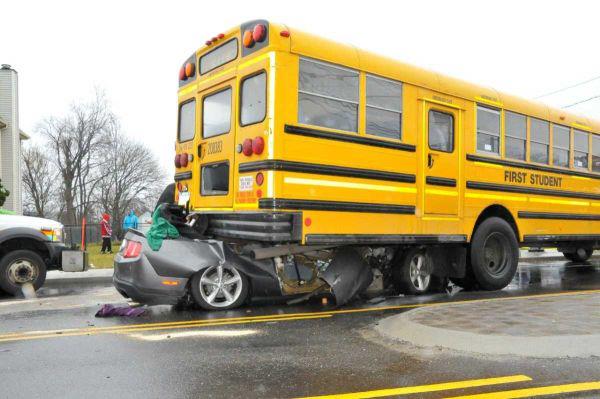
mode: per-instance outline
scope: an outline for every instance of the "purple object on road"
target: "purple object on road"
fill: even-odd
[[[95,317],[111,317],[116,316],[135,317],[139,317],[145,313],[146,309],[141,307],[136,307],[134,308],[129,306],[123,307],[116,307],[109,304],[104,304],[98,311],[95,315]]]

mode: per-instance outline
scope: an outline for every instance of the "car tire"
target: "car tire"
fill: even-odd
[[[517,270],[519,255],[519,248],[517,239],[511,226],[503,219],[496,217],[492,217],[483,221],[477,228],[472,238],[470,246],[470,256],[472,272],[479,288],[486,290],[500,290],[507,286],[512,280]]]
[[[573,262],[583,262],[587,261],[591,257],[593,253],[593,249],[579,248],[574,252],[563,252],[564,257],[569,260]]]
[[[223,264],[225,265],[212,266],[199,271],[192,277],[190,289],[193,298],[197,305],[207,310],[224,310],[233,309],[238,307],[245,303],[249,296],[249,280],[244,274],[231,265]],[[222,268],[220,273],[218,268]]]
[[[421,248],[411,248],[401,254],[400,261],[394,269],[393,274],[394,280],[401,293],[412,295],[418,295],[426,293],[433,289],[437,289],[441,284],[439,278],[432,274],[433,267],[430,263],[431,261],[427,255],[425,250]]]
[[[35,290],[41,288],[45,281],[46,277],[46,266],[44,261],[38,253],[30,250],[15,250],[5,255],[0,261],[0,289],[11,295],[18,295],[21,291],[21,285],[27,282],[31,282]]]

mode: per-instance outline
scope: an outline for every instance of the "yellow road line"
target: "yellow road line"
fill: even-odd
[[[96,335],[105,334],[125,334],[137,332],[152,331],[170,329],[177,328],[175,329],[202,327],[208,327],[226,325],[258,323],[315,319],[319,319],[328,318],[332,316],[328,314],[295,317],[277,318],[266,318],[250,320],[226,321],[207,323],[199,323],[173,327],[167,326],[156,327],[149,323],[146,328],[124,328],[108,330],[99,330],[97,331],[92,329],[78,330],[67,332],[58,331],[53,333],[30,335],[0,337],[0,342],[23,341],[50,338]]]
[[[600,390],[600,381],[589,382],[569,384],[532,388],[514,390],[494,392],[471,395],[460,396],[445,398],[448,399],[506,399],[527,398],[540,396],[589,391]]]
[[[509,376],[450,382],[416,386],[404,387],[358,392],[342,394],[337,394],[299,398],[302,399],[322,399],[326,398],[349,399],[354,399],[373,398],[398,395],[403,395],[459,389],[478,387],[501,384],[531,381],[530,377],[523,375],[515,375]]]
[[[338,314],[347,314],[394,310],[447,305],[455,305],[506,300],[531,299],[566,296],[597,294],[600,290],[575,291],[494,298],[473,299],[469,300],[421,303],[364,308],[335,310],[315,312],[295,313],[237,317],[208,319],[201,319],[173,322],[148,323],[101,327],[79,328],[56,330],[44,330],[25,332],[19,332],[0,334],[0,342],[64,336],[92,335],[117,331],[125,332],[132,331],[143,331],[158,327],[165,327],[161,329],[171,329],[186,328],[186,326],[197,327],[216,325],[238,324],[264,321],[274,321],[292,319],[308,318],[312,317],[317,318],[321,316],[328,317]]]

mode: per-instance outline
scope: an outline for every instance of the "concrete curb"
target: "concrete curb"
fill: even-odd
[[[466,352],[488,355],[503,355],[545,358],[574,357],[586,358],[600,355],[600,334],[586,335],[533,336],[487,335],[428,326],[411,321],[411,316],[421,309],[415,309],[410,311],[384,319],[379,324],[375,329],[383,336],[390,339],[404,341],[420,347],[439,347]],[[439,305],[440,310],[442,313],[444,305]]]
[[[55,270],[47,272],[46,284],[61,283],[80,283],[89,284],[103,282],[105,283],[112,282],[113,270],[112,268],[110,269],[91,269],[85,272],[74,272],[74,273]]]

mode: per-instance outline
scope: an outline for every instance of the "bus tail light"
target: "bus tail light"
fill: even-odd
[[[244,140],[242,146],[242,150],[243,154],[247,156],[251,156],[253,153],[253,141],[250,139],[248,138]]]
[[[124,258],[135,258],[139,256],[141,252],[142,246],[141,242],[130,240],[128,240],[126,245],[125,248],[123,255]]]
[[[265,40],[266,36],[266,26],[262,24],[258,24],[254,26],[252,34],[253,40],[256,42],[261,42]]]
[[[264,140],[262,137],[258,136],[252,140],[252,152],[258,155],[262,154],[262,153],[264,149]]]
[[[253,46],[254,44],[253,32],[249,30],[246,30],[243,35],[243,43],[244,47],[249,48]]]
[[[195,72],[195,64],[193,63],[187,63],[185,66],[185,74],[187,78],[189,78],[193,76]]]
[[[256,174],[255,179],[257,185],[260,186],[264,183],[264,176],[262,172],[260,172]]]
[[[184,153],[180,154],[180,163],[181,167],[187,167],[188,163],[188,155],[187,153]]]
[[[180,168],[181,166],[181,155],[176,153],[174,163],[176,168]]]

